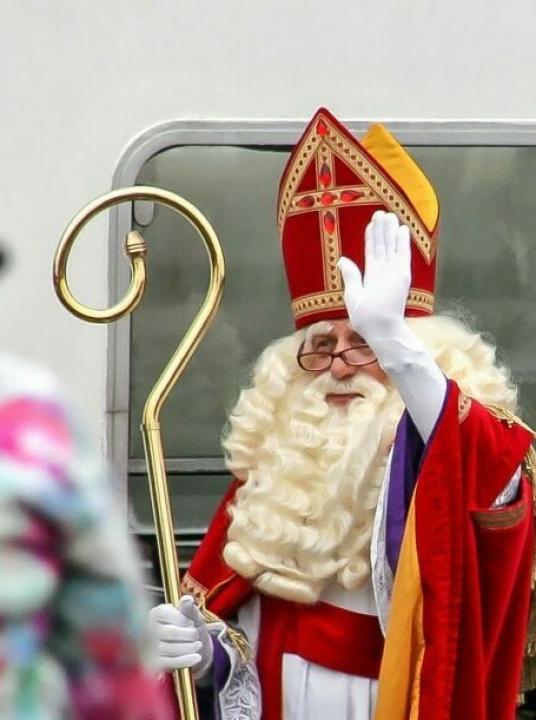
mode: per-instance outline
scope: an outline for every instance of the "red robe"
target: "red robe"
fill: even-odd
[[[514,720],[528,618],[533,550],[532,490],[527,479],[523,476],[519,499],[504,508],[489,509],[523,460],[533,436],[519,425],[500,420],[477,402],[462,395],[455,383],[450,382],[444,408],[424,453],[406,523],[394,587],[380,675],[378,703],[374,720]],[[209,609],[224,619],[236,612],[255,590],[250,582],[225,565],[222,555],[229,524],[227,507],[239,484],[235,480],[220,504],[208,532],[183,582],[183,589],[203,599]],[[261,603],[261,622],[258,666],[263,698],[263,720],[281,720],[280,676],[286,623],[279,629],[273,610],[281,601],[264,598]],[[338,633],[341,640],[327,666],[347,673],[363,665],[363,645],[355,640],[355,659],[343,633]],[[371,643],[370,655],[378,651],[373,628],[368,629],[367,642]],[[337,636],[337,627],[325,626],[325,633]],[[373,671],[366,668],[362,675],[373,677]],[[296,614],[297,604],[287,603]]]

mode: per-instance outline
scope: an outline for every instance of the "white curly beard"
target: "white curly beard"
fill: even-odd
[[[295,601],[312,603],[317,601],[326,583],[334,580],[347,589],[359,588],[370,576],[370,543],[373,519],[388,452],[402,408],[399,396],[393,389],[362,373],[343,383],[333,381],[327,373],[311,378],[302,374],[288,380],[286,391],[273,406],[272,418],[267,418],[267,403],[262,404],[263,419],[267,432],[249,434],[248,467],[243,474],[245,481],[230,509],[232,519],[224,552],[225,562],[240,574],[254,580],[255,586],[263,592]],[[242,430],[232,431],[226,443],[232,465],[234,443],[243,452],[247,435],[242,428],[255,425],[254,419],[249,426],[245,407],[252,403],[241,403],[237,417]],[[325,395],[338,392],[362,395],[343,408],[328,404]],[[248,391],[259,395],[258,387]]]

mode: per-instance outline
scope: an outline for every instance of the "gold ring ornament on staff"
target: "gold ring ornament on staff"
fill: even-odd
[[[208,290],[201,308],[147,398],[143,413],[141,427],[144,444],[162,577],[166,602],[177,605],[180,599],[179,566],[176,550],[159,420],[161,409],[172,388],[179,379],[217,312],[223,292],[225,265],[220,243],[210,224],[198,209],[177,194],[155,187],[137,186],[112,191],[90,202],[71,220],[62,237],[54,259],[53,273],[55,290],[62,304],[78,318],[95,323],[110,323],[127,315],[135,309],[143,296],[146,280],[145,257],[147,250],[143,237],[136,231],[129,232],[126,239],[125,251],[131,265],[131,284],[124,298],[109,309],[94,309],[80,304],[72,294],[67,279],[67,267],[68,257],[75,240],[87,223],[102,211],[124,202],[139,200],[155,202],[168,207],[189,220],[202,238],[210,260],[210,277]],[[173,672],[174,682],[182,718],[186,720],[195,720],[199,718],[192,674],[189,669],[180,669]]]

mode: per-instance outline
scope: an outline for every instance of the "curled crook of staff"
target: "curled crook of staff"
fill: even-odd
[[[202,239],[210,260],[210,279],[206,296],[199,310],[146,400],[141,423],[162,578],[166,602],[177,605],[180,598],[179,565],[176,549],[159,418],[162,407],[169,394],[184,372],[197,347],[207,331],[217,311],[222,298],[225,274],[225,262],[219,241],[211,225],[197,208],[176,194],[156,187],[137,186],[114,190],[90,202],[73,217],[63,234],[54,258],[53,277],[55,291],[63,305],[78,318],[92,323],[110,323],[123,317],[134,311],[142,299],[146,283],[145,259],[147,247],[141,234],[136,231],[128,232],[125,244],[125,252],[131,266],[131,283],[126,295],[111,308],[97,309],[82,305],[72,294],[67,277],[67,267],[69,254],[76,239],[85,226],[97,215],[107,209],[125,202],[150,201],[166,206],[186,218],[198,232]],[[198,720],[199,716],[192,673],[188,668],[173,671],[174,684],[181,715],[184,720]]]

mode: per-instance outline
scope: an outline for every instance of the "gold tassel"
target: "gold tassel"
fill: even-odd
[[[199,609],[206,620],[210,623],[216,622],[225,626],[225,633],[233,647],[235,648],[242,663],[245,663],[251,661],[253,657],[253,652],[251,647],[246,638],[242,633],[226,624],[222,619],[205,607],[204,598],[199,605]]]
[[[217,623],[224,626],[226,634],[230,642],[236,650],[240,659],[244,663],[253,660],[253,651],[246,638],[241,632],[229,626],[218,616],[206,608],[206,602],[218,590],[232,579],[232,575],[226,578],[207,592],[206,588],[199,583],[187,572],[186,572],[181,585],[181,592],[192,595],[197,606],[208,623]]]

